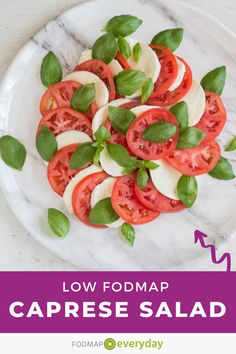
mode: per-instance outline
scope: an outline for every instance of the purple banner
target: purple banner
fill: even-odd
[[[235,296],[236,272],[91,272],[0,272],[1,287],[0,318],[0,333],[140,333],[236,333],[236,307]]]

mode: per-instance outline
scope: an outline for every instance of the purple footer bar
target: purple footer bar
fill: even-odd
[[[236,303],[235,299],[236,281],[236,272],[225,273],[221,272],[0,272],[1,291],[0,296],[0,333],[7,333],[165,333],[236,333]]]

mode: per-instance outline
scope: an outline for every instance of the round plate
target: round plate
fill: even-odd
[[[218,181],[207,175],[201,178],[198,200],[192,208],[176,214],[163,214],[154,222],[136,228],[136,238],[135,245],[132,249],[124,242],[118,230],[107,229],[103,230],[89,228],[78,221],[75,216],[71,217],[71,232],[63,242],[52,235],[47,225],[47,208],[54,207],[66,212],[62,199],[51,190],[46,177],[46,169],[35,148],[35,134],[40,117],[39,108],[40,99],[45,89],[41,84],[39,73],[42,60],[48,50],[52,50],[60,59],[65,74],[73,70],[84,47],[91,47],[93,42],[101,33],[100,31],[111,17],[124,13],[135,15],[143,20],[143,24],[133,36],[138,40],[149,42],[156,33],[167,28],[184,27],[184,39],[177,53],[189,63],[197,80],[210,70],[221,65],[227,65],[227,82],[223,96],[228,112],[228,120],[224,131],[218,140],[223,148],[232,136],[236,134],[235,121],[236,102],[234,97],[236,90],[236,37],[212,18],[182,3],[167,1],[121,0],[116,2],[108,0],[97,0],[84,3],[70,10],[51,22],[31,39],[19,53],[10,67],[3,81],[0,96],[0,135],[8,133],[22,141],[26,147],[28,153],[23,172],[14,171],[1,161],[0,166],[3,191],[16,216],[33,236],[48,248],[63,258],[86,270],[165,270],[182,266],[203,254],[202,249],[194,244],[194,230],[198,229],[209,235],[209,239],[219,244],[235,235],[236,226],[235,209],[236,200],[235,181]],[[236,161],[232,153],[223,153],[223,155],[229,157],[234,166]]]

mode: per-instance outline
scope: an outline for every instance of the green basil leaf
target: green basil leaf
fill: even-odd
[[[170,123],[163,121],[159,122],[157,122],[150,125],[146,128],[142,135],[142,139],[152,142],[159,143],[165,141],[169,139],[175,134],[177,129],[176,126]]]
[[[104,199],[99,201],[92,209],[89,215],[89,222],[90,222],[97,225],[103,225],[110,224],[114,222],[120,218],[114,210],[111,202],[111,198],[106,198]]]
[[[49,208],[48,211],[48,223],[51,229],[55,235],[63,239],[64,239],[69,232],[70,230],[70,222],[67,216],[62,213],[62,212],[58,210],[53,208]]]
[[[144,167],[148,168],[150,170],[154,170],[160,166],[152,161],[146,160],[144,162]]]
[[[91,160],[93,160],[95,152],[96,152],[96,148],[91,145],[94,143],[90,142],[86,142],[86,143],[81,144],[72,155],[69,163],[70,169],[79,169],[83,167],[88,164]]]
[[[136,115],[131,111],[125,108],[121,107],[108,106],[108,110],[109,116],[112,127],[118,132],[124,135],[126,134],[129,127],[133,121],[136,117]]]
[[[186,102],[182,101],[174,105],[169,109],[170,112],[175,115],[180,131],[187,127],[188,127],[189,122],[189,118],[188,109]]]
[[[221,180],[230,180],[235,178],[235,176],[233,172],[232,166],[229,161],[226,158],[222,157],[221,156],[215,167],[208,173],[211,177]]]
[[[110,139],[111,137],[111,135],[105,127],[104,125],[100,125],[100,126],[94,134],[94,135],[96,139],[96,140],[101,141],[105,141]]]
[[[151,42],[153,44],[160,44],[168,48],[172,51],[175,51],[179,46],[182,40],[183,36],[183,29],[181,28],[176,28],[174,29],[168,29],[160,32],[154,36]]]
[[[180,199],[184,205],[188,208],[190,208],[194,203],[197,197],[198,189],[198,187],[196,179],[194,176],[188,176],[182,175],[178,182],[177,187],[177,192]]]
[[[54,135],[51,131],[46,125],[42,125],[42,126],[38,135],[36,139],[36,146],[39,154],[42,158],[44,160],[48,162],[51,161],[51,160],[57,151],[57,143],[56,139]]]
[[[129,59],[131,55],[131,49],[129,44],[126,40],[126,39],[120,36],[119,35],[118,42],[118,46],[121,53],[126,59]]]
[[[193,148],[199,145],[204,138],[206,134],[206,133],[199,129],[194,127],[188,127],[180,131],[180,133],[177,147],[178,149]]]
[[[26,150],[23,144],[16,139],[9,135],[5,135],[0,138],[0,154],[4,162],[9,166],[13,168],[18,170],[22,170],[26,157]]]
[[[152,79],[150,78],[149,78],[145,80],[142,88],[141,101],[144,104],[148,99],[152,93],[154,88],[154,84]]]
[[[137,175],[137,183],[138,185],[142,190],[145,189],[146,186],[149,178],[148,174],[146,170],[147,169],[139,169]]]
[[[131,95],[137,91],[141,86],[145,78],[145,73],[141,71],[135,70],[129,69],[131,70],[124,70],[122,71],[114,77],[115,81],[116,89],[117,93],[123,95]]]
[[[115,38],[113,34],[111,33],[107,33],[96,40],[92,48],[92,58],[101,60],[108,64],[113,60],[116,55],[117,51],[117,43]]]
[[[132,168],[136,166],[135,161],[130,156],[127,151],[122,145],[118,144],[107,144],[107,150],[111,158],[118,164],[123,167],[127,167]]]
[[[220,66],[222,67],[218,67],[213,70],[209,72],[202,78],[201,82],[201,86],[202,86],[204,90],[212,91],[220,95],[222,94],[225,84],[226,78],[226,67],[224,66]]]
[[[138,168],[136,167],[138,166],[134,165],[130,167],[125,167],[122,169],[122,173],[123,175],[132,173],[133,172]]]
[[[131,247],[133,247],[135,238],[135,231],[133,227],[133,226],[128,223],[124,223],[121,228],[121,232],[124,239]]]
[[[120,36],[125,37],[135,32],[140,25],[142,24],[142,20],[134,16],[128,15],[119,15],[121,16],[116,16],[109,20],[104,30],[108,32],[111,32],[116,37]]]
[[[228,144],[225,149],[225,151],[232,151],[236,150],[236,137],[234,137]]]
[[[104,145],[100,144],[97,148],[95,153],[93,159],[94,164],[99,167],[100,154],[103,150],[104,149]]]
[[[61,81],[62,79],[62,68],[60,63],[58,59],[53,52],[49,52],[44,58],[41,67],[40,74],[41,80],[44,86],[49,87],[54,84]]]
[[[138,62],[142,54],[142,49],[140,43],[136,43],[134,47],[133,48],[133,56],[135,61]]]
[[[94,83],[91,83],[78,87],[74,93],[71,98],[71,106],[73,109],[83,113],[87,112],[90,106],[95,100],[95,96],[96,92]]]

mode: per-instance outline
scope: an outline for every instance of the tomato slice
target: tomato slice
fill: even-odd
[[[70,130],[75,130],[83,132],[87,134],[92,137],[92,133],[91,122],[84,114],[74,110],[70,108],[57,108],[47,112],[42,118],[38,126],[37,135],[42,127],[42,125],[46,125],[52,132],[56,136],[61,133]]]
[[[156,54],[158,58],[161,65],[161,69],[157,80],[155,83],[154,90],[152,95],[155,97],[159,96],[161,94],[166,92],[173,83],[177,77],[178,71],[178,66],[176,58],[174,54],[167,48],[166,47],[159,44],[150,44],[150,46]]]
[[[184,209],[185,209],[185,207],[180,200],[175,200],[167,197],[159,192],[153,184],[151,180],[152,179],[149,179],[147,184],[144,190],[142,190],[138,185],[136,181],[135,184],[135,193],[140,203],[145,207],[151,210],[158,211],[166,213],[174,212],[178,212]]]
[[[158,108],[153,108],[145,112],[144,112],[133,121],[129,128],[126,136],[128,145],[131,151],[137,156],[143,159],[148,160],[154,160],[161,159],[168,155],[176,148],[178,140],[179,132],[178,128],[178,124],[174,115],[168,111]],[[148,126],[156,122],[160,122],[161,121],[165,121],[174,124],[177,128],[175,135],[171,138],[163,142],[159,143],[154,143],[143,139],[142,136],[143,133]]]
[[[109,101],[111,101],[115,99],[116,95],[116,91],[115,84],[113,78],[113,76],[109,67],[103,61],[96,59],[92,59],[84,62],[80,64],[76,67],[74,71],[87,71],[91,72],[95,74],[104,82],[107,87],[109,91]]]
[[[108,175],[104,172],[99,172],[90,175],[86,177],[76,185],[72,195],[72,203],[74,212],[79,219],[84,223],[89,226],[97,228],[103,228],[107,226],[99,225],[91,224],[88,219],[91,209],[91,194],[95,187],[99,184],[103,182],[106,177],[107,179]]]
[[[201,143],[201,145],[205,144],[210,141],[214,140],[220,133],[222,131],[226,121],[226,111],[222,100],[220,96],[214,92],[206,91],[206,107],[203,115],[200,120],[195,127],[200,129],[206,133],[206,135]]]
[[[169,156],[165,158],[166,162],[170,164],[174,168],[180,172],[185,175],[191,176],[195,176],[207,173],[213,169],[218,161],[221,155],[220,147],[216,141],[212,141],[204,145],[200,145],[194,148],[186,149],[178,149],[172,152]]]
[[[131,68],[124,56],[121,54],[122,53],[118,51],[115,58],[120,64],[124,70],[128,70],[131,69]]]
[[[175,90],[171,91],[167,91],[157,96],[156,97],[155,92],[151,95],[147,102],[149,105],[166,106],[173,105],[179,101],[186,95],[190,88],[192,84],[192,74],[191,70],[189,66],[182,58],[178,57],[177,58],[184,63],[185,67],[185,73],[183,79],[181,83]]]
[[[146,208],[139,202],[135,194],[135,188],[136,174],[132,173],[118,178],[117,179],[113,187],[112,195],[111,199],[113,207],[117,214],[123,219],[127,222],[133,224],[144,224],[150,222],[156,218],[160,215],[160,211],[153,211]]]
[[[71,144],[59,150],[54,156],[48,165],[47,172],[48,179],[51,186],[55,192],[61,196],[63,196],[66,187],[69,182],[81,169],[71,170],[69,166],[69,162],[72,155],[80,144]],[[87,164],[84,168],[88,166]]]
[[[40,111],[42,115],[43,115],[50,110],[53,109],[61,107],[66,107],[70,108],[70,101],[73,94],[75,92],[78,87],[82,86],[82,84],[78,82],[74,81],[63,81],[58,83],[57,83],[48,88],[42,97],[40,104]],[[95,101],[90,107],[86,115],[87,116],[91,119],[92,119],[97,110],[97,106]]]

